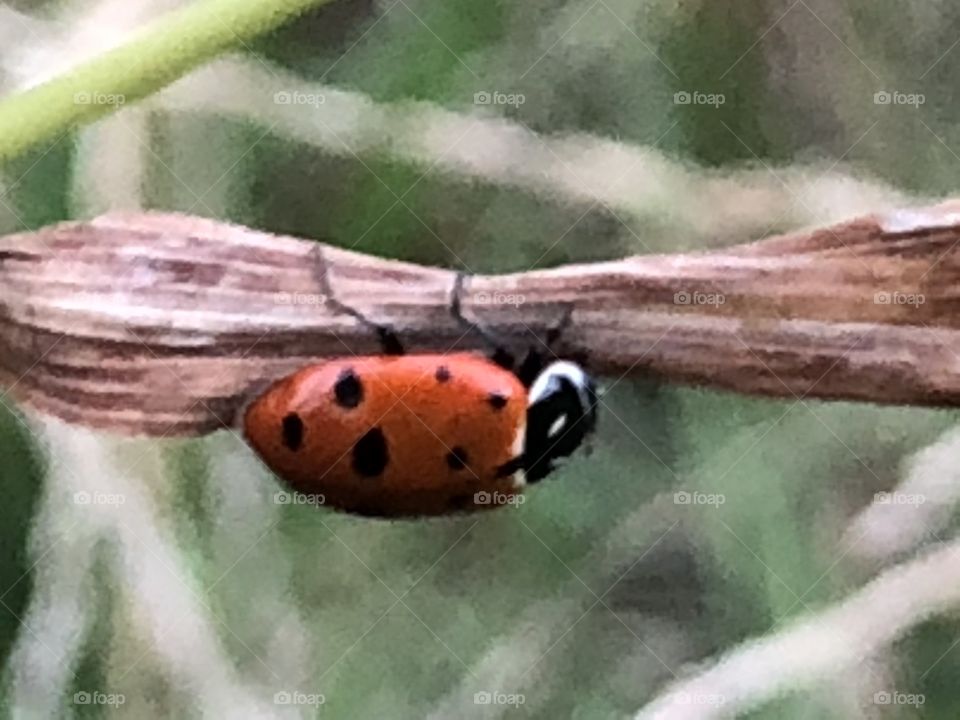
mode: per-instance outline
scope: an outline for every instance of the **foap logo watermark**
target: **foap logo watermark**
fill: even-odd
[[[674,503],[677,505],[704,505],[718,507],[725,504],[725,495],[711,493],[679,491],[674,494]]]
[[[879,105],[898,105],[911,106],[917,108],[921,105],[925,104],[925,95],[918,93],[905,93],[897,91],[889,91],[881,90],[874,93],[874,104]]]
[[[926,497],[922,494],[911,494],[899,492],[877,492],[874,497],[874,503],[884,505],[912,505],[916,506],[926,503]]]
[[[75,505],[92,505],[121,506],[126,502],[124,494],[112,493],[81,491],[73,494],[73,500]]]
[[[925,304],[925,295],[918,293],[904,293],[896,291],[891,292],[881,291],[874,294],[874,303],[878,305],[897,305],[918,307]]]
[[[726,701],[725,695],[713,693],[701,693],[681,692],[676,697],[676,704],[688,706],[703,706],[718,707],[723,705]]]
[[[525,103],[525,96],[521,93],[507,93],[496,91],[481,91],[474,93],[473,100],[475,105],[504,105],[518,107]]]
[[[127,102],[124,94],[106,93],[95,91],[82,91],[74,94],[74,104],[79,105],[112,106],[118,107],[123,105]]]
[[[86,691],[81,691],[74,694],[73,699],[74,704],[79,705],[101,705],[117,707],[125,703],[125,695],[118,693],[105,693],[97,691],[90,692]]]
[[[483,305],[509,305],[518,306],[524,304],[526,300],[524,294],[506,293],[497,291],[492,293],[480,292],[474,294],[474,300],[476,304]]]
[[[309,93],[298,91],[279,91],[274,94],[273,99],[274,103],[278,105],[284,105],[307,106],[317,108],[325,103],[325,95],[317,93]]]
[[[274,696],[274,704],[279,705],[318,706],[325,704],[325,695],[321,693],[306,693],[298,691],[279,691]]]
[[[525,704],[525,694],[481,691],[474,694],[474,705],[506,705],[516,707]]]
[[[925,695],[921,694],[912,694],[895,691],[880,691],[874,694],[873,699],[874,704],[879,705],[899,705],[919,707],[925,704]]]
[[[720,293],[708,293],[697,291],[682,291],[674,294],[674,305],[702,306],[719,306],[725,304],[726,300],[725,296]]]
[[[292,293],[286,292],[277,292],[274,297],[274,302],[279,305],[302,305],[315,306],[323,304],[326,300],[325,295],[314,293],[302,293],[296,292]]]
[[[274,503],[280,505],[323,505],[326,497],[322,494],[308,494],[296,492],[277,491],[273,497]]]
[[[725,95],[721,93],[705,93],[697,91],[679,91],[674,94],[674,105],[686,105],[711,106],[718,108],[725,104]]]
[[[480,491],[474,494],[474,504],[479,505],[505,505],[510,504],[518,506],[525,502],[525,498],[523,494],[510,494],[497,491],[492,492],[484,491]]]

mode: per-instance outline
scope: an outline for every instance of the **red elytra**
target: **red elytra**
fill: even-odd
[[[246,439],[266,465],[296,492],[322,497],[325,506],[357,514],[384,517],[435,515],[499,507],[514,500],[525,485],[519,462],[523,450],[528,404],[528,391],[514,373],[479,355],[462,353],[446,355],[370,356],[331,359],[304,368],[274,384],[246,409],[243,426]]]

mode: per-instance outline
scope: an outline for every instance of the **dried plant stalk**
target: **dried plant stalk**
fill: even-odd
[[[380,259],[300,239],[272,235],[206,219],[168,214],[116,214],[0,238],[0,381],[18,401],[71,422],[128,434],[199,435],[234,422],[239,407],[268,382],[318,357],[380,351],[376,334],[355,313],[395,329],[411,350],[485,347],[484,338],[456,318],[452,308],[457,297],[465,315],[516,350],[539,344],[551,328],[562,328],[552,350],[584,358],[595,372],[617,376],[628,373],[758,394],[950,406],[960,404],[960,322],[957,318],[960,223],[960,203],[898,212],[708,253],[633,257],[618,261],[496,276],[461,276],[451,271]]]

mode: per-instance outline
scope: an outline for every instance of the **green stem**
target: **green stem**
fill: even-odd
[[[0,162],[9,160],[34,147],[51,144],[70,129],[109,114],[121,106],[149,96],[220,53],[243,45],[257,36],[274,29],[310,8],[324,4],[331,0],[199,0],[185,8],[162,17],[128,43],[101,55],[48,82],[0,102]]]

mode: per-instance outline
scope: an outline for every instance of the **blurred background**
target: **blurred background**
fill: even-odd
[[[608,377],[596,447],[529,493],[523,506],[486,515],[413,522],[375,522],[277,501],[278,484],[233,434],[225,431],[201,440],[123,440],[36,417],[0,395],[0,641],[3,712],[10,717],[631,718],[676,684],[714,667],[729,670],[660,708],[658,718],[957,718],[960,622],[948,603],[930,607],[930,588],[960,583],[957,567],[896,586],[897,620],[878,609],[870,586],[951,548],[960,483],[955,412],[804,400],[778,401]],[[947,2],[809,0],[739,3],[728,0],[542,0],[444,3],[419,0],[336,1],[186,77],[141,104],[91,97],[123,106],[118,113],[0,167],[0,232],[11,232],[117,209],[164,209],[214,217],[390,257],[479,272],[519,271],[573,262],[722,246],[952,194],[960,177],[959,10]],[[0,90],[10,96],[124,41],[156,17],[189,4],[175,0],[8,1],[0,6]],[[834,611],[853,607],[859,635]],[[755,641],[771,643],[762,663],[751,659]]]

